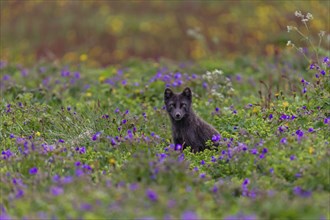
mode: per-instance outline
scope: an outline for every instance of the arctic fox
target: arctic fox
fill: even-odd
[[[172,132],[173,140],[175,145],[181,145],[184,149],[186,146],[190,146],[193,152],[197,152],[202,151],[207,147],[205,143],[209,140],[211,140],[214,135],[218,135],[219,133],[216,129],[206,122],[200,118],[193,112],[192,107],[192,94],[191,89],[187,87],[182,93],[179,94],[173,93],[172,89],[166,88],[164,94],[164,100],[166,107],[166,109],[170,117],[172,125]]]

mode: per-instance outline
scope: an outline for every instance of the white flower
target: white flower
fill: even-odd
[[[302,11],[295,11],[295,16],[298,17],[304,17],[301,12]]]
[[[215,71],[214,69],[214,73],[217,74],[222,75],[223,73],[223,71],[221,70],[216,69]]]
[[[309,20],[307,18],[303,18],[301,21],[305,23]]]
[[[321,30],[318,35],[320,36],[318,37],[323,37],[325,35],[325,31]]]
[[[299,47],[298,49],[302,54],[304,52],[302,47]]]
[[[312,20],[313,19],[313,15],[311,13],[307,13],[306,17],[307,17],[308,20]]]
[[[291,31],[293,27],[291,26],[287,26],[287,31],[290,32]]]
[[[293,46],[292,42],[290,40],[287,42],[287,46]]]

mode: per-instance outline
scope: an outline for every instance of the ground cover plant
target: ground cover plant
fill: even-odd
[[[330,103],[329,50],[320,48],[321,43],[314,44],[308,28],[313,16],[297,11],[295,16],[303,21],[301,26],[287,26],[290,35],[300,34],[308,46],[300,48],[299,42],[289,41],[287,50],[270,57],[242,57],[234,61],[216,58],[201,59],[193,62],[177,62],[167,60],[151,61],[131,59],[117,65],[95,68],[85,65],[66,65],[56,62],[36,62],[32,67],[24,67],[10,61],[1,61],[1,131],[0,136],[1,156],[0,160],[1,184],[0,199],[1,219],[62,219],[66,218],[83,219],[239,219],[329,219],[329,149]],[[195,154],[173,145],[171,138],[171,126],[163,101],[164,90],[167,86],[179,91],[188,86],[193,90],[193,109],[220,132],[220,136],[214,136],[209,142],[210,149]],[[319,39],[323,40],[326,32],[320,32]]]

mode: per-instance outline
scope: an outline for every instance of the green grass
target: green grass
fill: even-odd
[[[137,219],[156,218],[208,219],[215,218],[297,219],[312,219],[329,218],[329,127],[329,70],[319,78],[315,78],[312,70],[307,70],[295,56],[288,54],[272,66],[273,62],[265,59],[256,66],[253,59],[245,58],[236,62],[212,60],[205,60],[184,66],[166,61],[156,63],[134,60],[129,61],[121,66],[112,66],[102,69],[91,69],[83,66],[66,68],[48,63],[40,63],[29,69],[27,76],[21,76],[20,69],[11,63],[1,69],[1,130],[0,143],[3,154],[0,162],[2,215],[17,218],[81,218],[85,219],[106,218],[133,218]],[[170,84],[179,83],[173,90],[180,91],[188,85],[194,93],[193,106],[198,114],[218,129],[222,137],[219,148],[193,154],[187,149],[182,152],[174,151],[171,145],[171,132],[170,123],[163,103],[164,79],[168,79]],[[304,95],[301,77],[310,82]],[[33,167],[39,168],[36,174],[29,173]],[[208,80],[204,75],[208,71],[213,72]],[[216,72],[215,68],[225,70],[221,75]]]

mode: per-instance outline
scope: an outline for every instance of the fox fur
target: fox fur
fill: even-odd
[[[219,133],[215,128],[206,122],[195,114],[192,108],[192,90],[188,87],[183,90],[183,93],[175,93],[170,89],[166,87],[164,94],[164,99],[165,105],[171,121],[172,127],[172,135],[175,146],[180,145],[184,148],[190,146],[193,152],[197,152],[202,151],[207,148],[206,143],[207,141],[212,139],[213,135],[218,135]]]

